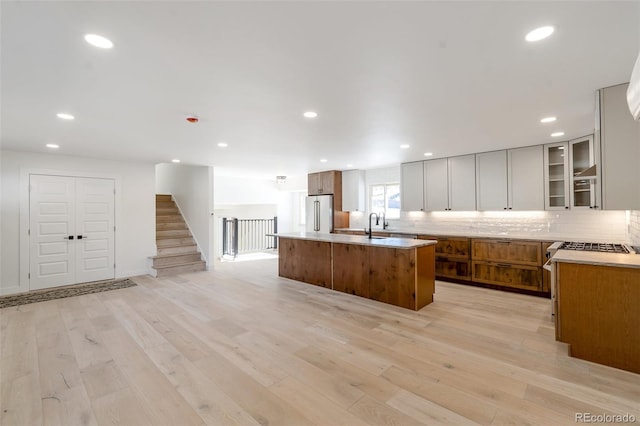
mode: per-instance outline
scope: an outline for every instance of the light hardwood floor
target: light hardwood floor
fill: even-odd
[[[575,413],[632,414],[640,421],[640,375],[567,357],[565,344],[555,342],[547,299],[437,282],[434,303],[416,312],[277,277],[277,260],[222,264],[217,270],[164,278],[136,277],[137,287],[0,310],[1,378],[0,425],[111,425],[288,424],[292,425],[537,424],[543,425],[574,424]]]

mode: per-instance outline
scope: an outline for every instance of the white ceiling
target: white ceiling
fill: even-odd
[[[594,90],[627,81],[640,48],[640,1],[565,2],[530,1],[508,2],[263,2],[56,2],[1,1],[1,141],[3,149],[46,152],[45,143],[59,143],[61,154],[159,163],[179,157],[185,164],[212,165],[228,174],[298,175],[317,170],[376,167],[423,159],[426,150],[438,157],[551,142],[550,132],[563,130],[568,140],[594,131]],[[550,38],[532,45],[523,39],[527,31],[544,24],[555,25],[556,31]],[[103,51],[86,44],[82,35],[93,32],[111,38],[116,47]],[[546,115],[557,115],[557,123],[542,125],[538,120]],[[57,119],[58,111],[75,114],[74,122]],[[318,111],[319,118],[312,120],[301,117],[304,110]],[[184,121],[187,115],[198,115],[202,121],[195,126]],[[225,150],[216,146],[223,140],[230,145]],[[412,145],[408,150],[398,148],[403,142]]]

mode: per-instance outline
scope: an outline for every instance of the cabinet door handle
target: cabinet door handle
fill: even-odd
[[[79,235],[77,237],[78,240],[84,239],[82,238],[86,239],[88,238],[87,236]]]
[[[501,267],[507,268],[511,268],[512,266],[511,264],[503,263],[497,263],[496,266]]]
[[[62,238],[68,240],[73,240],[74,238],[74,236],[72,235],[70,235],[68,236]]]

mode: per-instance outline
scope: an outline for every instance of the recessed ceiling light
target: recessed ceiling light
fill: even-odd
[[[347,164],[346,167],[350,168],[354,167],[353,164]]]
[[[110,40],[102,36],[94,34],[86,34],[84,37],[87,42],[93,46],[105,49],[109,49],[113,47],[113,42]]]
[[[221,142],[216,145],[219,147],[220,147],[224,148],[228,146],[229,145],[225,142]]]
[[[546,117],[541,119],[540,122],[543,123],[549,123],[554,122],[556,121],[556,117],[552,116],[548,117]]]
[[[407,149],[411,146],[408,144],[401,144],[400,147],[402,149]]]
[[[57,116],[59,118],[67,120],[73,120],[75,117],[73,115],[66,113],[58,113]]]
[[[308,112],[304,112],[303,116],[307,118],[315,118],[319,115],[316,112],[312,111],[306,111]]]
[[[550,26],[544,26],[535,29],[529,32],[525,37],[526,41],[532,42],[539,41],[548,37],[554,32],[554,27]]]
[[[53,149],[58,149],[59,147],[59,145],[51,143],[45,145],[47,146],[45,147]]]
[[[425,154],[424,152],[424,156],[431,156],[434,154],[430,152],[426,152]]]
[[[560,131],[561,132],[555,132],[551,134],[551,137],[559,137],[564,136],[565,133]]]
[[[324,159],[320,159],[320,162],[325,163],[329,160],[322,158]]]
[[[172,162],[175,163],[180,163],[180,159],[172,159]]]

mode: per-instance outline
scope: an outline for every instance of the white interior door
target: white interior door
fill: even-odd
[[[76,178],[76,282],[84,282],[113,279],[115,275],[114,262],[114,181],[109,179],[83,178]]]
[[[30,290],[73,284],[75,277],[75,239],[70,239],[75,237],[75,179],[70,177],[30,175]]]
[[[115,231],[114,226],[114,181],[110,179],[84,178],[42,175],[30,175],[30,289],[32,290],[92,281],[111,279],[115,277],[114,256]]]

